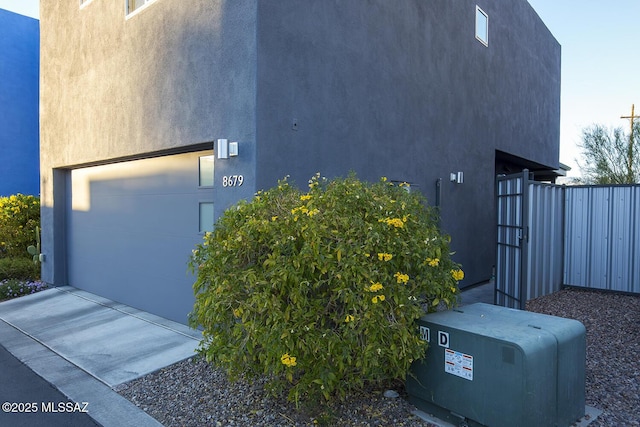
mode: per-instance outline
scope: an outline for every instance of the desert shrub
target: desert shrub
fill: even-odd
[[[28,245],[36,245],[36,228],[40,223],[40,202],[38,197],[20,194],[16,194],[8,197],[0,197],[0,258],[21,257],[26,257],[31,258],[27,251]]]
[[[0,280],[11,279],[35,280],[40,278],[40,264],[33,261],[27,253],[28,258],[17,258],[19,257],[11,258],[0,258]]]
[[[452,306],[458,298],[457,281],[463,278],[462,270],[450,258],[448,237],[439,232],[435,213],[418,194],[382,180],[374,185],[361,182],[354,176],[328,182],[317,175],[309,181],[309,191],[305,194],[284,180],[271,190],[257,193],[252,202],[243,201],[226,211],[217,221],[214,229],[193,252],[191,267],[198,276],[194,287],[196,302],[190,319],[192,326],[204,329],[200,350],[209,361],[224,368],[232,377],[266,375],[274,391],[288,390],[288,397],[296,402],[302,399],[330,399],[371,383],[404,378],[412,361],[425,355],[426,343],[420,339],[415,321],[430,309],[442,304]]]

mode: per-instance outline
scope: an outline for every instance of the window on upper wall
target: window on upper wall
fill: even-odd
[[[475,29],[476,39],[486,46],[488,46],[488,16],[480,7],[476,6],[476,16]]]
[[[93,0],[79,0],[80,6],[81,8],[92,1]]]
[[[214,155],[208,155],[199,157],[199,187],[212,187],[214,184]]]
[[[125,3],[126,15],[128,15],[148,4],[153,2],[155,0],[125,0]]]

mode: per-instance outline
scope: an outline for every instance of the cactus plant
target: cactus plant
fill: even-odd
[[[36,246],[32,245],[31,245],[27,247],[27,251],[31,256],[32,254],[34,264],[36,264],[41,261],[40,257],[41,253],[40,230],[40,229],[37,225],[35,230],[36,236]]]

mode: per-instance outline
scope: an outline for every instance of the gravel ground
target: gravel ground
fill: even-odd
[[[527,309],[531,311],[576,319],[582,322],[587,329],[586,380],[586,403],[604,412],[590,424],[590,427],[621,426],[640,426],[640,296],[634,296],[570,289],[566,289],[549,296],[542,297],[528,302]]]
[[[428,427],[433,426],[410,413],[416,409],[402,397],[394,398],[383,397],[384,389],[368,391],[329,408],[296,411],[295,405],[283,399],[268,397],[261,382],[248,383],[244,381],[230,383],[223,372],[210,366],[197,357],[176,364],[116,388],[118,392],[159,421],[166,427],[237,426],[257,427],[298,426],[404,426]],[[401,391],[402,385],[395,388]]]
[[[297,412],[294,405],[285,400],[268,397],[263,389],[263,383],[229,382],[225,374],[194,357],[118,387],[116,391],[144,410],[167,427],[216,426],[341,426],[403,426],[428,427],[433,426],[410,413],[416,409],[407,402],[402,385],[388,386],[401,394],[399,398],[384,398],[384,389],[372,389],[333,406]],[[640,426],[640,308],[640,297],[578,290],[564,290],[551,295],[528,302],[527,310],[580,320],[587,329],[586,399],[588,404],[604,411],[590,426]]]

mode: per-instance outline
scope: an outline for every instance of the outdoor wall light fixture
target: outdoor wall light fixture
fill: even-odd
[[[215,142],[217,142],[216,149],[217,158],[220,159],[228,159],[229,155],[229,144],[227,139],[219,139]]]
[[[227,139],[216,139],[216,151],[218,159],[228,159],[229,157],[233,157],[238,156],[238,142],[231,142]]]
[[[452,172],[450,175],[450,181],[457,184],[462,184],[464,181],[464,176],[463,172],[459,171],[460,172]]]
[[[229,145],[229,156],[232,157],[238,156],[238,142],[230,142]]]

